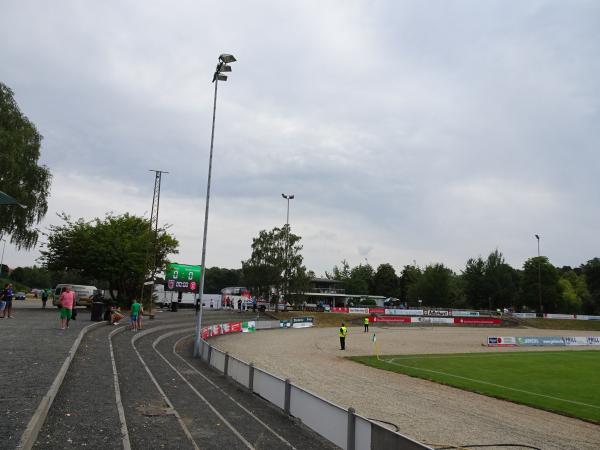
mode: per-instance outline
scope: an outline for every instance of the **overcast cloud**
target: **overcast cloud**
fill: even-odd
[[[179,262],[199,263],[214,84],[210,83],[218,55],[226,51],[238,57],[229,80],[219,85],[207,266],[237,267],[249,256],[251,239],[262,229],[283,225],[286,216],[282,192],[296,194],[291,204],[292,229],[303,237],[305,264],[320,274],[345,258],[352,264],[390,262],[399,270],[404,264],[442,262],[459,271],[468,259],[498,248],[516,268],[537,252],[534,233],[542,235],[542,251],[556,265],[578,265],[598,255],[600,140],[600,4],[595,1],[254,1],[203,2],[193,1],[107,1],[101,2],[4,0],[0,8],[0,79],[15,91],[18,103],[44,136],[42,159],[55,175],[49,213],[42,226],[57,222],[56,212],[64,211],[75,217],[103,216],[106,211],[147,214],[152,200],[153,175],[147,169],[164,169],[160,223],[169,222],[180,243]],[[5,262],[13,266],[33,263],[39,252],[18,252],[8,244]]]

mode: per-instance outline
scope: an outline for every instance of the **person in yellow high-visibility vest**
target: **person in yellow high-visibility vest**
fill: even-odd
[[[364,319],[364,332],[368,332],[369,330],[369,319],[370,318],[366,317]]]
[[[339,334],[340,344],[341,350],[345,350],[345,341],[347,334],[347,329],[344,324],[343,321],[339,330]]]

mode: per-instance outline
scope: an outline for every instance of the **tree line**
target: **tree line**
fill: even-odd
[[[441,307],[484,309],[495,309],[509,307],[519,310],[541,311],[551,313],[595,314],[600,313],[600,258],[594,258],[575,268],[569,266],[555,267],[546,256],[528,258],[521,269],[515,269],[506,262],[501,252],[494,250],[486,258],[478,257],[469,259],[459,274],[440,263],[430,264],[422,268],[414,264],[403,266],[398,275],[390,263],[380,264],[376,270],[369,264],[361,264],[351,268],[345,260],[325,274],[328,278],[343,281],[348,294],[360,294],[381,295],[398,299],[401,304]]]

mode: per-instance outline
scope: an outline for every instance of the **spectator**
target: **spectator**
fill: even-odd
[[[41,294],[42,306],[43,304],[42,308],[45,309],[49,294],[47,289],[43,289]]]
[[[62,331],[69,327],[69,322],[72,316],[72,311],[75,305],[75,297],[74,292],[72,292],[70,286],[66,286],[64,291],[60,295],[59,301],[61,309],[60,312],[60,324]]]
[[[2,312],[2,318],[6,317],[11,318],[13,294],[12,284],[9,283],[5,285],[3,292],[3,299],[5,303],[4,309]]]

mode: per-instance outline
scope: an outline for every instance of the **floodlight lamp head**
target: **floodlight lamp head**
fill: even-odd
[[[290,199],[294,199],[294,195],[293,194],[288,197]]]
[[[541,237],[537,234],[535,234],[536,239],[539,240],[540,238]]]
[[[213,82],[215,82],[217,80],[221,81],[225,81],[227,80],[227,76],[222,74],[216,71],[213,77]]]
[[[226,64],[231,63],[237,61],[235,57],[233,55],[229,54],[222,54],[219,56],[219,60]]]
[[[230,72],[232,71],[231,67],[225,64],[219,64],[218,69],[218,71],[222,73],[223,72]]]

